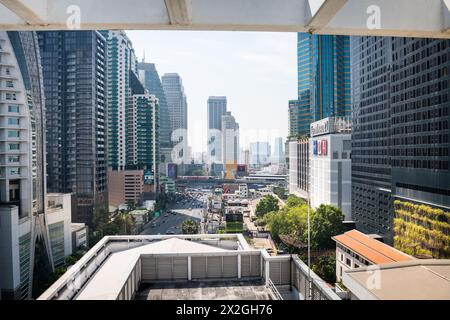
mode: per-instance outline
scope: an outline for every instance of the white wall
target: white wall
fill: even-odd
[[[344,150],[344,141],[351,141],[351,134],[332,134],[328,135],[318,136],[311,139],[311,150],[310,154],[311,164],[311,205],[316,208],[322,204],[330,204],[340,208],[345,216],[345,220],[351,220],[351,150]],[[314,155],[313,142],[318,141],[327,141],[327,155],[320,154]],[[339,180],[339,166],[341,166],[341,174]],[[347,155],[347,159],[342,159],[344,153]],[[340,190],[340,202],[339,199],[339,188]]]

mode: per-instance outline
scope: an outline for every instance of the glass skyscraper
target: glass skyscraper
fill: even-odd
[[[327,117],[338,116],[351,116],[350,51],[349,36],[316,35],[312,35],[305,33],[298,33],[297,49],[298,79],[298,99],[289,101],[289,136],[301,136],[308,135],[310,130],[309,126],[312,122],[320,120]]]
[[[160,120],[159,126],[160,128],[160,144],[161,148],[166,148],[171,146],[171,124],[169,112],[167,102],[166,96],[163,89],[159,75],[157,71],[154,63],[147,63],[143,61],[138,63],[137,65],[139,77],[145,88],[159,100]]]
[[[46,100],[47,148],[47,170],[48,176],[47,183],[48,191],[58,193],[74,193],[75,205],[72,215],[73,221],[78,222],[91,223],[94,207],[107,207],[108,202],[107,185],[107,161],[106,148],[107,142],[106,115],[107,89],[106,40],[99,32],[93,31],[48,31],[38,32],[44,78],[44,88]]]

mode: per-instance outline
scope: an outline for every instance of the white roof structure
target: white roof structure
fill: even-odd
[[[160,241],[135,248],[113,253],[108,257],[101,267],[101,272],[96,272],[76,298],[76,300],[113,300],[117,297],[131,271],[135,266],[137,261],[141,255],[150,254],[168,254],[191,253],[200,253],[223,252],[228,251],[223,249],[204,244],[194,242],[177,238],[171,238]]]
[[[450,300],[450,260],[446,259],[426,259],[424,260],[417,259],[413,260],[397,262],[375,266],[372,266],[345,271],[343,275],[343,283],[358,299],[369,300]]]
[[[307,32],[321,34],[373,35],[450,38],[450,0],[276,0],[137,0],[129,1],[115,0],[0,0],[0,30],[70,30],[83,29],[87,30],[98,29],[174,29],[197,30],[284,31]]]

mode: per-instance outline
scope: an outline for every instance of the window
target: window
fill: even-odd
[[[9,105],[8,108],[8,112],[20,113],[19,112],[19,106],[15,105]]]
[[[20,168],[11,168],[10,170],[10,174],[13,175],[20,175]]]
[[[346,265],[351,267],[351,260],[348,258],[346,258]]]
[[[18,130],[9,130],[8,133],[8,137],[13,137],[17,138],[20,137],[20,131]]]
[[[18,143],[10,143],[9,146],[9,150],[20,150],[20,144]]]
[[[6,96],[6,100],[16,100],[16,94],[14,93],[6,93],[5,98]]]
[[[8,162],[12,163],[17,162],[21,161],[20,160],[20,156],[9,156],[8,158]]]
[[[8,124],[11,125],[19,125],[19,118],[8,118]]]
[[[13,81],[11,80],[6,80],[5,84],[6,82],[6,87],[9,88],[13,88],[14,86]]]

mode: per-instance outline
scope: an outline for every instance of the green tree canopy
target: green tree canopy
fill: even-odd
[[[297,206],[293,207],[286,207],[282,209],[277,212],[270,212],[266,217],[267,225],[271,232],[272,237],[278,241],[280,235],[288,235],[293,236],[300,239],[299,240],[304,242],[304,230],[306,229],[307,221],[307,204]]]
[[[344,220],[344,216],[341,210],[331,205],[324,205],[322,204],[312,213],[311,218],[311,246],[316,249],[330,249],[335,247],[335,244],[331,237],[342,233],[345,231],[342,222]]]
[[[294,207],[306,204],[306,201],[303,199],[294,195],[289,195],[287,200],[286,202],[286,206],[289,207]]]
[[[270,212],[278,211],[279,209],[278,203],[278,199],[276,198],[272,195],[266,195],[259,201],[256,207],[256,211],[255,212],[257,216],[262,216]]]
[[[197,234],[199,229],[199,226],[197,222],[196,222],[192,219],[186,219],[182,224],[182,233],[185,234]]]

